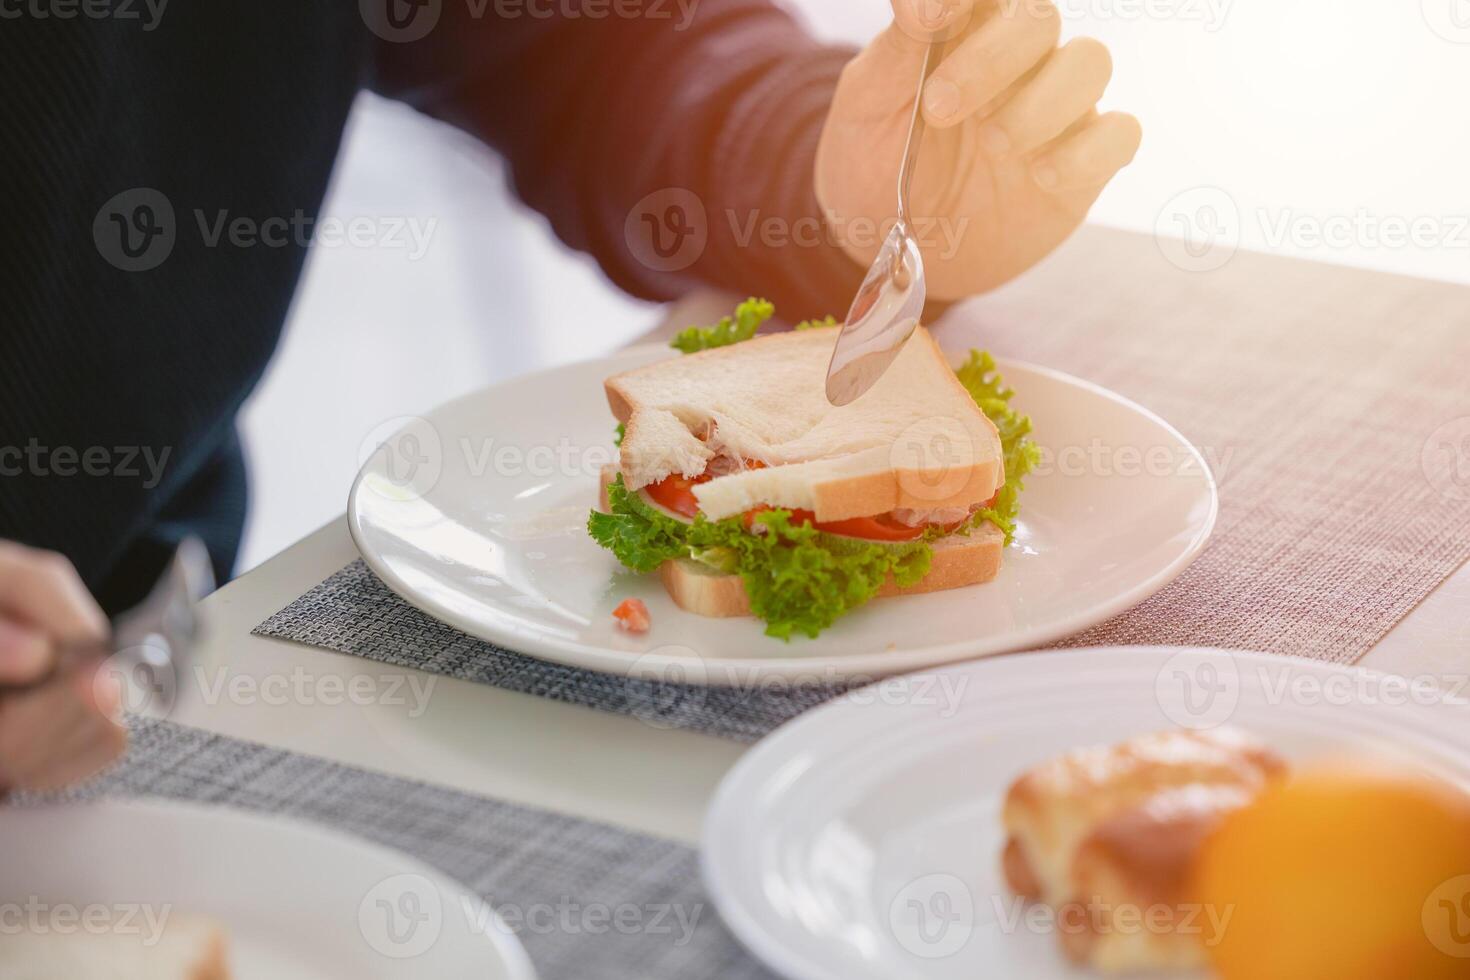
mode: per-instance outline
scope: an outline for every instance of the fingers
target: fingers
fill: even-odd
[[[1141,143],[1141,126],[1137,119],[1125,113],[1114,112],[1102,115],[1069,133],[1041,152],[1033,163],[1032,172],[1037,183],[1046,190],[1055,193],[1096,188],[1105,184],[1123,167],[1132,161]]]
[[[994,14],[979,24],[945,59],[926,85],[923,99],[926,119],[931,125],[942,128],[956,125],[973,115],[1034,69],[1054,51],[1060,34],[1061,20],[1058,10],[1052,3],[1002,3]]]
[[[1112,59],[1105,45],[1093,39],[1080,37],[1053,53],[1035,76],[1021,87],[983,126],[981,132],[982,145],[994,156],[1009,153],[1025,154],[1056,138],[1090,113],[1103,95],[1112,75]]]
[[[54,647],[41,632],[30,627],[0,618],[0,687],[24,685],[37,680],[49,669],[54,653]]]
[[[105,640],[108,632],[107,620],[69,561],[61,555],[34,549],[10,542],[0,542],[0,611],[61,643],[81,643]]]
[[[895,25],[905,42],[911,42],[915,50],[922,50],[923,46],[935,40],[946,40],[957,36],[967,28],[977,0],[891,0],[895,18]]]
[[[0,788],[46,791],[60,788],[93,775],[117,759],[126,748],[127,732],[120,720],[118,683],[109,675],[99,675],[97,664],[73,671],[33,691],[9,695],[0,700]]]

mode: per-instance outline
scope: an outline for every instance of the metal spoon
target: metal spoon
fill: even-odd
[[[898,180],[898,202],[897,221],[868,272],[849,311],[835,347],[826,380],[826,392],[829,402],[837,407],[848,404],[870,389],[888,368],[919,323],[927,296],[922,256],[910,224],[909,199],[914,168],[926,128],[921,106],[924,86],[941,59],[945,41],[933,41],[927,49],[913,106],[908,135]]]

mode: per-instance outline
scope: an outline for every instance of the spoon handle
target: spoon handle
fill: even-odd
[[[926,83],[940,63],[945,42],[940,39],[930,43],[926,51],[913,106],[908,134],[898,180],[898,217],[901,222],[908,224],[909,212],[910,188],[919,150],[923,141],[926,125],[922,109],[922,97]]]

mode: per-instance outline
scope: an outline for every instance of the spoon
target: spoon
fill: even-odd
[[[912,231],[909,212],[910,186],[925,127],[921,105],[924,86],[939,62],[945,41],[933,41],[927,49],[914,102],[905,149],[898,180],[898,207],[896,223],[882,246],[852,304],[834,349],[826,380],[826,397],[835,407],[849,404],[871,388],[889,367],[919,323],[928,296],[920,247]]]

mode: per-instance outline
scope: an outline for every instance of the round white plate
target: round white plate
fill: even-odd
[[[1008,785],[1026,769],[1072,749],[1180,727],[1205,728],[1227,723],[1253,733],[1292,760],[1368,751],[1470,784],[1470,702],[1363,670],[1257,654],[1154,648],[1100,648],[1014,655],[886,681],[807,714],[763,741],[729,773],[716,794],[704,828],[702,854],[706,882],[724,919],[749,948],[779,974],[797,980],[973,980],[978,977],[1082,980],[1093,975],[1068,966],[1047,917],[1028,918],[1004,884],[998,861],[1004,842],[999,810]]]
[[[599,469],[613,458],[613,421],[604,400],[604,378],[675,353],[665,348],[641,347],[610,358],[527,376],[447,404],[427,416],[384,423],[364,443],[365,464],[350,494],[350,530],[367,563],[393,590],[424,611],[470,634],[550,660],[610,673],[739,686],[776,678],[811,681],[878,677],[962,659],[1037,646],[1115,615],[1153,594],[1178,575],[1204,545],[1218,510],[1214,480],[1199,453],[1163,420],[1121,397],[1070,376],[1011,361],[1000,365],[1019,409],[1033,417],[1037,440],[1050,455],[1042,470],[1028,478],[1022,502],[1022,528],[996,582],[929,595],[878,600],[840,621],[816,640],[769,639],[756,619],[708,619],[678,610],[655,576],[629,574],[585,533],[588,511],[596,503]],[[652,631],[637,637],[618,630],[611,611],[626,597],[642,598],[652,614]]]
[[[228,931],[232,975],[289,980],[436,978],[455,980],[533,980],[535,974],[517,939],[485,903],[434,870],[405,855],[299,823],[230,810],[172,803],[110,801],[96,804],[0,810],[0,897],[7,901],[35,903],[30,918],[64,927],[68,909],[105,909],[117,927],[146,929],[165,915],[196,913],[218,918]]]

